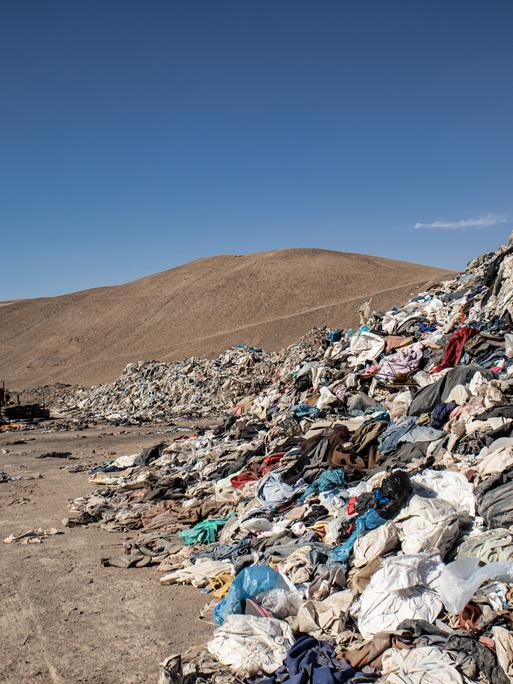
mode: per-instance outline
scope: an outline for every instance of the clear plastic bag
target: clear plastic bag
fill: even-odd
[[[290,616],[296,616],[301,605],[305,600],[303,591],[293,591],[279,587],[271,590],[263,594],[257,595],[257,602],[270,611],[279,619],[285,619]]]
[[[472,558],[463,558],[446,565],[440,576],[439,583],[439,595],[447,611],[451,613],[458,613],[463,609],[476,593],[481,584],[489,580],[501,580],[513,583],[513,563],[509,561],[494,562],[483,566],[479,566],[479,560]]]

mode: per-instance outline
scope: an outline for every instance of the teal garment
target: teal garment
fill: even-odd
[[[196,544],[209,544],[216,541],[218,531],[222,528],[231,516],[223,519],[211,519],[200,522],[190,529],[180,531],[179,534],[186,545],[190,546]]]
[[[341,469],[334,470],[328,470],[321,473],[308,488],[302,498],[303,501],[306,497],[315,492],[317,493],[332,490],[345,484],[346,480],[345,470]]]

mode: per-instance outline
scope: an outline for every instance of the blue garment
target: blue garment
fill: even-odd
[[[438,327],[434,324],[431,324],[423,322],[420,322],[418,325],[420,332],[427,333],[435,331]]]
[[[386,411],[379,411],[381,412],[376,412],[372,414],[371,418],[364,420],[363,425],[366,425],[374,421],[383,421],[390,422],[390,414]]]
[[[296,405],[292,407],[291,412],[298,418],[309,417],[313,418],[317,418],[322,412],[316,407],[303,404],[299,404],[301,405]]]
[[[340,329],[334,329],[336,330],[331,330],[327,333],[326,337],[329,343],[332,344],[340,340],[342,336],[342,330]]]
[[[447,436],[447,434],[441,430],[436,429],[427,425],[415,425],[398,439],[400,443],[406,442],[413,443],[430,442]]]
[[[471,292],[466,296],[466,300],[469,301],[477,296],[477,295],[482,293],[485,289],[484,287],[480,287],[473,292]]]
[[[336,657],[334,644],[329,641],[320,641],[308,635],[298,639],[290,649],[284,663],[273,676],[258,680],[255,684],[273,684],[277,683],[284,684],[349,684],[355,676],[364,674],[362,672],[358,672],[349,664],[345,661]]]
[[[301,498],[303,500],[312,493],[317,492],[323,492],[338,488],[340,486],[345,484],[346,478],[345,471],[342,469],[337,469],[335,470],[328,470],[321,473],[307,489]]]
[[[383,495],[380,489],[376,489],[373,493],[375,499],[377,500],[379,505],[382,506],[387,504],[390,503],[390,499]]]
[[[445,424],[448,420],[451,412],[456,408],[457,404],[454,402],[447,403],[443,402],[439,402],[434,407],[431,415],[430,426],[436,429],[441,430]]]
[[[334,548],[330,555],[330,560],[338,562],[344,562],[349,558],[356,540],[363,532],[377,528],[387,521],[374,509],[369,509],[362,515],[357,518],[355,522],[355,528],[346,541],[341,545]]]
[[[416,424],[417,419],[413,416],[403,416],[389,425],[385,431],[378,438],[378,452],[385,455],[394,452],[398,447],[399,439],[412,429]]]

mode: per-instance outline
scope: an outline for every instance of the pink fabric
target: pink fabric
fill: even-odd
[[[423,356],[423,347],[421,343],[416,343],[402,348],[396,352],[385,357],[382,362],[378,372],[376,376],[382,378],[394,378],[400,375],[406,375],[418,368]]]

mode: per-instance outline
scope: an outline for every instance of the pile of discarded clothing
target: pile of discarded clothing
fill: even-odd
[[[90,389],[82,388],[66,397],[66,407],[70,413],[90,422],[105,420],[116,422],[122,421],[136,423],[148,421],[156,422],[178,416],[182,418],[206,416],[218,412],[242,397],[260,392],[272,379],[275,363],[275,355],[241,344],[224,352],[214,360],[193,357],[176,363],[167,363],[156,361],[143,361],[129,364],[118,379],[111,384],[99,385]]]
[[[52,400],[52,405],[68,416],[86,423],[104,422],[140,424],[146,422],[161,422],[175,418],[197,418],[219,416],[239,401],[254,397],[264,389],[273,385],[277,373],[282,376],[303,360],[317,354],[319,347],[323,348],[327,331],[314,329],[293,345],[277,353],[271,353],[241,344],[227,350],[214,359],[192,357],[184,361],[169,363],[154,361],[143,361],[127,365],[120,377],[112,383],[99,385],[89,388],[64,387]]]
[[[466,272],[385,313],[371,312],[358,330],[314,332],[308,340],[277,356],[271,364],[273,380],[255,392],[266,356],[244,347],[237,358],[251,359],[239,376],[247,381],[247,394],[235,393],[233,406],[221,424],[200,434],[182,435],[168,443],[97,466],[89,475],[96,491],[71,503],[68,525],[91,524],[132,533],[120,554],[102,559],[104,564],[126,567],[158,566],[162,585],[189,584],[209,592],[215,601],[213,613],[217,628],[205,651],[186,660],[171,658],[164,663],[160,682],[239,681],[298,684],[383,682],[409,684],[485,682],[499,684],[513,682],[513,250],[511,245],[471,261]],[[189,397],[193,395],[195,369],[192,365]],[[212,385],[214,402],[219,400],[218,385]]]

